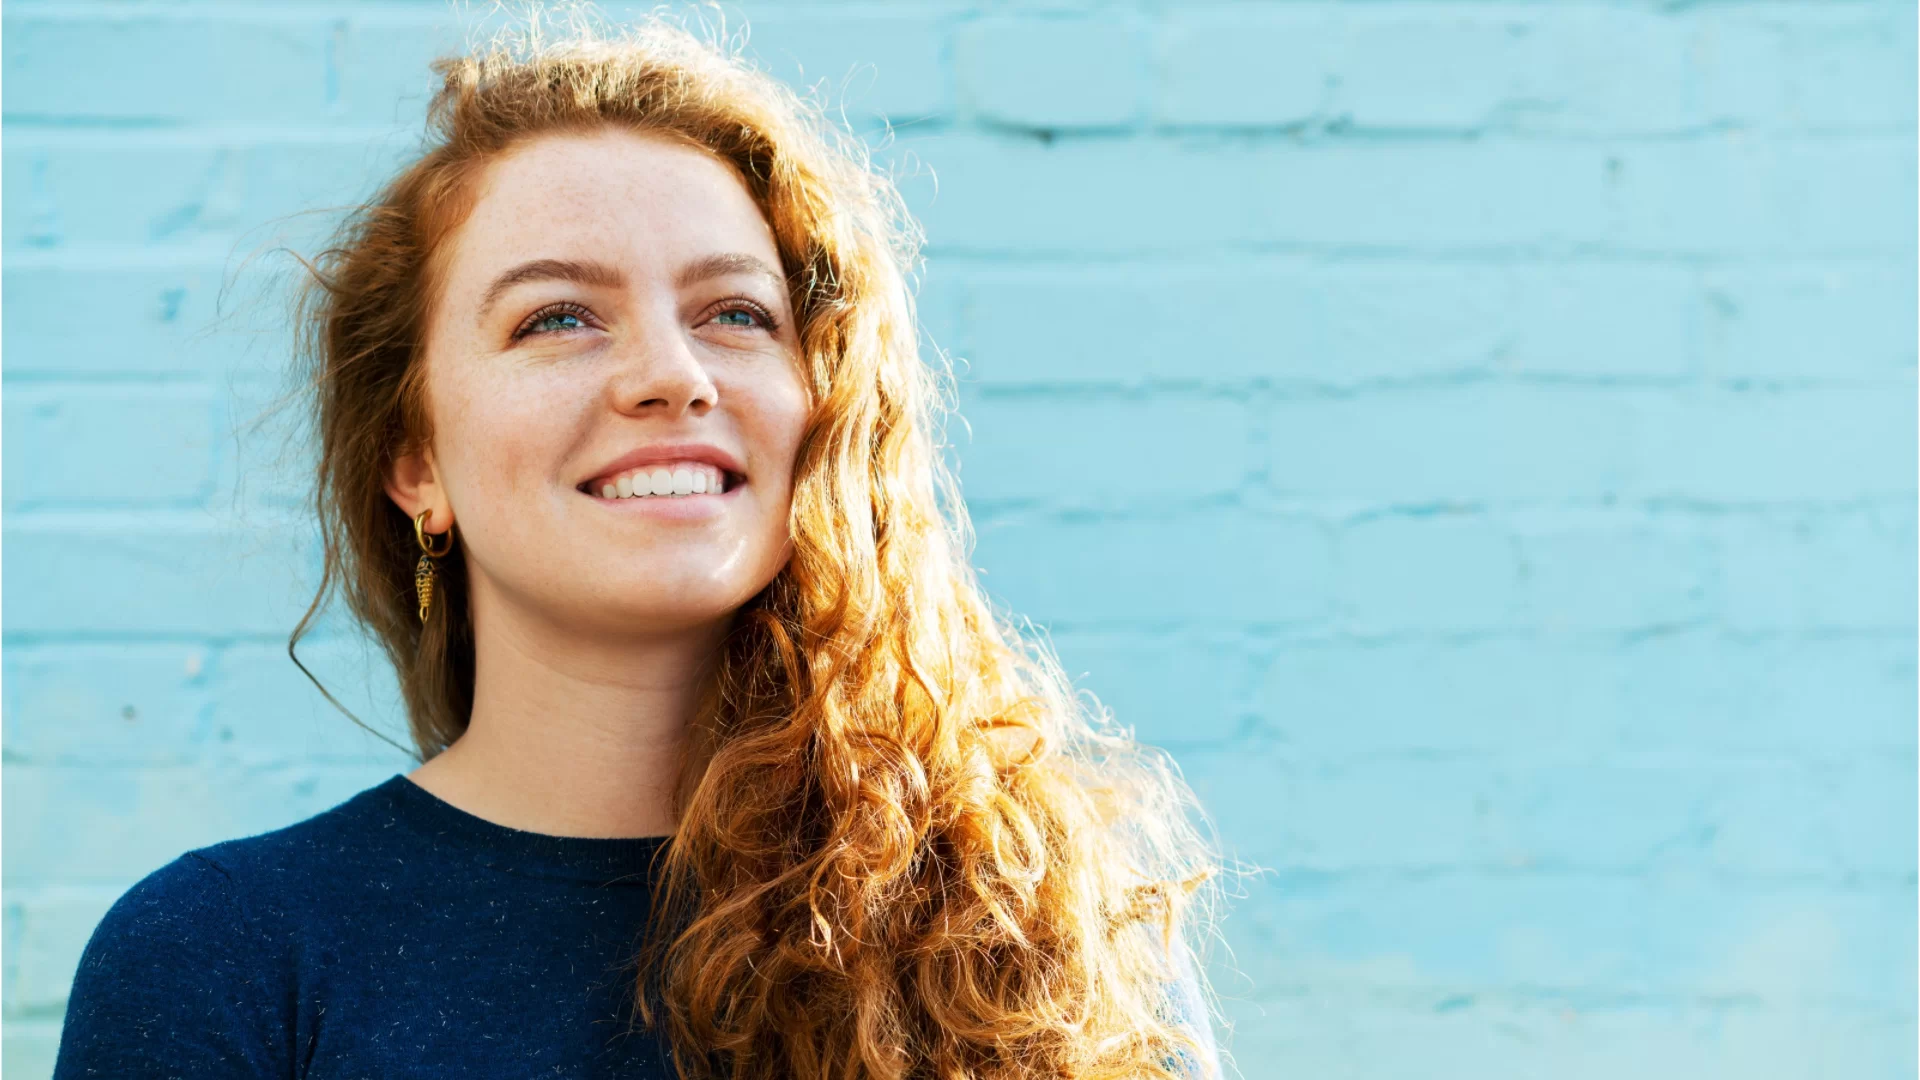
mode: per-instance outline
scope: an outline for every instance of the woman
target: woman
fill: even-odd
[[[616,41],[586,37],[439,61],[431,148],[349,219],[316,266],[303,309],[320,447],[317,504],[328,545],[318,608],[336,589],[396,665],[421,765],[295,826],[190,852],[129,890],[94,933],[74,985],[56,1076],[517,1076],[966,1077],[1211,1075],[1217,1067],[1197,970],[1183,944],[1214,859],[1189,822],[1187,791],[1160,760],[1089,716],[1048,654],[1028,647],[985,602],[967,565],[965,512],[935,450],[941,385],[920,361],[906,270],[917,256],[912,224],[854,142],[771,79],[659,22]]]

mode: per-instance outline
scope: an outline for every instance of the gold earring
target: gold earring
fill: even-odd
[[[432,510],[425,510],[414,518],[416,540],[422,552],[416,565],[414,580],[419,606],[419,616],[423,624],[427,621],[432,602],[437,571],[434,560],[450,552],[452,544],[451,528],[444,534],[445,542],[436,550],[425,531],[425,524]]]

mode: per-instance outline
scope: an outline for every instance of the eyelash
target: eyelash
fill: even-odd
[[[537,334],[533,328],[549,317],[560,314],[573,314],[584,321],[591,318],[591,312],[582,305],[570,300],[547,305],[528,316],[513,333],[512,337],[516,340]],[[769,333],[776,333],[779,328],[779,321],[760,304],[745,297],[731,297],[723,301],[727,306],[713,312],[714,316],[734,310],[744,310],[759,318]],[[539,334],[563,333],[568,331],[540,331]]]

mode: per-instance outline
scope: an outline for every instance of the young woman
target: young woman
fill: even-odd
[[[1190,822],[1188,793],[1163,762],[1088,712],[1045,649],[1026,644],[984,600],[965,559],[969,528],[935,441],[943,385],[920,359],[907,271],[917,257],[916,230],[856,142],[775,82],[671,25],[654,23],[613,41],[589,36],[438,61],[432,147],[355,214],[316,264],[303,309],[319,440],[317,506],[328,547],[319,603],[337,592],[391,655],[422,764],[294,826],[189,852],[131,888],[94,933],[75,978],[56,1077],[686,1076],[915,1078],[1209,1076],[1218,1070],[1198,968],[1188,950],[1214,858]]]

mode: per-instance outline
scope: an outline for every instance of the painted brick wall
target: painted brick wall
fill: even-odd
[[[1143,737],[1174,750],[1237,855],[1261,866],[1223,928],[1240,973],[1218,976],[1246,1077],[1910,1077],[1915,1070],[1915,18],[1911,3],[1381,3],[786,4],[748,8],[754,51],[795,83],[827,87],[893,164],[927,230],[926,322],[963,371],[959,456],[988,580],[1003,601],[1047,627],[1068,665]],[[285,338],[270,286],[289,260],[240,258],[280,242],[308,251],[322,224],[411,149],[433,53],[459,40],[442,3],[134,3],[13,1],[4,18],[4,1068],[10,1080],[47,1075],[78,949],[117,893],[181,850],[311,815],[404,765],[322,704],[283,657],[312,559],[272,413]],[[377,722],[394,711],[369,654],[337,631],[312,647],[331,684]]]

